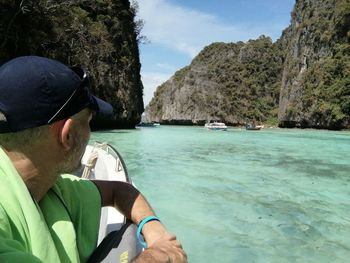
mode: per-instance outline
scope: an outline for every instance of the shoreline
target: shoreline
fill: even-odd
[[[260,130],[269,129],[291,129],[310,130],[316,130],[335,131],[346,131],[350,132],[350,127],[341,129],[333,129],[309,127],[296,127],[298,126],[292,127],[281,127],[277,125],[266,124],[262,123],[263,124],[257,124],[265,127]],[[189,126],[200,127],[204,127],[204,123],[203,125],[200,123],[184,123],[164,122],[156,122],[160,124],[160,125],[169,126]],[[238,128],[245,129],[245,125],[241,125],[241,124],[238,125],[226,124],[228,128]]]

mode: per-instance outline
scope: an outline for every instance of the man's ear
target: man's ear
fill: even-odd
[[[67,119],[58,121],[52,124],[51,124],[53,129],[52,129],[54,133],[58,143],[66,150],[70,150],[73,144],[73,120],[69,118]]]
[[[61,130],[61,140],[60,140],[62,145],[66,150],[70,150],[73,145],[73,135],[74,137],[73,130],[73,120],[69,118],[64,122],[64,124]]]

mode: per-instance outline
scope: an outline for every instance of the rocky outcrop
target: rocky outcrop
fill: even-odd
[[[282,37],[277,41],[273,43],[265,37],[245,43],[216,43],[207,47],[192,61],[191,65],[177,72],[173,77],[158,88],[146,111],[151,120],[166,123],[201,123],[210,119],[220,119],[230,124],[237,125],[249,122],[263,122],[269,124],[277,124],[281,127],[321,128],[334,129],[350,128],[350,0],[297,0],[292,15],[291,25],[283,31]]]
[[[143,88],[140,76],[140,69],[139,54],[137,42],[137,35],[138,29],[134,21],[135,9],[131,7],[128,0],[108,1],[90,1],[84,0],[52,1],[40,0],[36,1],[26,0],[20,0],[0,1],[0,63],[17,56],[32,54],[54,58],[71,65],[81,65],[87,69],[91,76],[93,90],[95,94],[111,103],[114,108],[114,116],[110,119],[96,119],[93,124],[95,128],[101,128],[132,127],[140,121],[143,110],[142,92]]]
[[[146,114],[151,121],[175,124],[202,124],[209,120],[220,119],[231,125],[239,125],[249,122],[264,122],[271,119],[277,119],[277,110],[279,91],[279,84],[281,80],[282,62],[280,43],[273,44],[270,38],[262,36],[257,40],[252,40],[245,43],[241,42],[235,43],[215,43],[207,47],[192,61],[191,65],[180,70],[169,80],[157,89],[152,100],[146,109]]]
[[[320,1],[298,0],[294,8],[291,25],[284,31],[281,39],[287,51],[283,73],[279,107],[279,119],[281,127],[305,127],[338,129],[350,126],[350,48],[349,44],[350,34],[350,2],[346,0],[324,0]]]

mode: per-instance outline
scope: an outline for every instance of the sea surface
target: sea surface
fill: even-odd
[[[123,157],[133,181],[149,200],[158,215],[171,232],[175,233],[182,243],[191,263],[252,262],[350,262],[350,132],[340,132],[293,129],[264,129],[260,131],[249,131],[231,128],[226,131],[209,131],[201,127],[160,126],[153,128],[141,128],[133,130],[115,130],[92,133],[91,140],[107,142],[116,147]]]

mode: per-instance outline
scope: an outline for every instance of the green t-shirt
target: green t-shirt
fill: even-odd
[[[32,263],[36,262],[55,263],[61,262],[66,263],[74,263],[85,262],[96,247],[98,232],[101,207],[101,198],[97,187],[90,181],[81,179],[71,175],[64,175],[58,178],[56,183],[39,203],[34,202],[26,186],[6,154],[0,149],[0,263]]]

